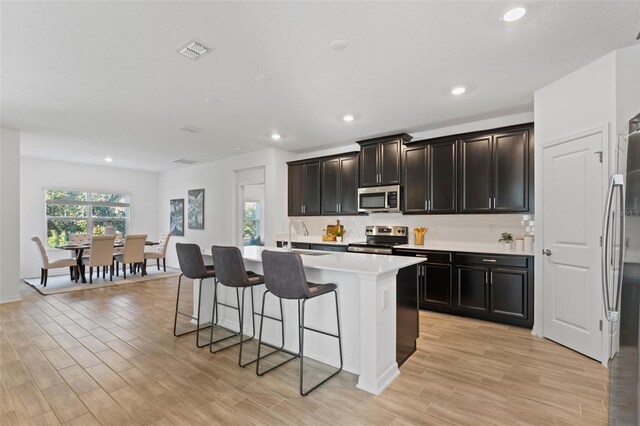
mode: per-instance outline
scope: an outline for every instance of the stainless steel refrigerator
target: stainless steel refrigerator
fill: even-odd
[[[614,355],[610,362],[610,376],[609,425],[640,425],[640,383],[639,368],[640,364],[639,337],[640,311],[640,113],[630,121],[628,137],[620,137],[618,141],[627,142],[626,149],[617,150],[626,154],[626,169],[612,176],[606,201],[603,229],[604,240],[602,262],[603,280],[603,292],[606,317],[611,323],[611,348]],[[624,165],[625,161],[620,161],[620,166]]]

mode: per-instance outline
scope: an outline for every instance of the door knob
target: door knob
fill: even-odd
[[[551,250],[549,249],[544,249],[542,250],[542,254],[543,254],[547,256],[551,256],[552,254]]]

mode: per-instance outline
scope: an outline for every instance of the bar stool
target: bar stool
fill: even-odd
[[[285,350],[280,351],[294,356],[260,373],[260,360],[264,358],[259,355],[262,344],[263,321],[261,321],[258,344],[258,354],[256,366],[256,375],[261,376],[296,358],[300,358],[299,389],[301,396],[306,396],[339,373],[343,366],[343,361],[340,330],[340,319],[336,284],[331,283],[325,284],[315,284],[307,281],[300,255],[295,253],[270,251],[262,251],[262,259],[265,282],[267,289],[262,298],[262,313],[264,313],[266,294],[271,293],[280,299],[298,300],[299,353],[295,354]],[[311,331],[338,339],[340,362],[339,369],[308,390],[304,391],[304,330]],[[336,310],[337,334],[333,334],[305,326],[305,305],[308,300],[329,293],[334,293]]]
[[[216,274],[217,282],[214,289],[214,301],[212,315],[215,320],[214,325],[234,334],[213,341],[214,326],[211,330],[210,341],[211,341],[210,352],[215,353],[239,345],[239,354],[238,365],[243,368],[257,360],[255,360],[242,364],[243,343],[255,337],[255,328],[254,287],[264,284],[264,277],[251,271],[246,271],[240,250],[234,246],[227,247],[213,245],[211,249],[213,260],[216,267]],[[218,325],[218,306],[224,306],[238,311],[239,331],[237,332]],[[248,339],[244,340],[244,321],[245,291],[250,288],[251,304],[252,335]],[[218,301],[217,283],[231,288],[235,288],[237,305],[235,306]],[[239,342],[214,350],[213,344],[238,336]],[[280,301],[280,319],[272,318],[282,322],[282,301]],[[284,338],[280,350],[284,347]],[[240,288],[242,293],[240,297]]]
[[[197,347],[201,348],[210,344],[199,345],[199,339],[200,331],[213,326],[201,328],[200,323],[202,284],[204,279],[210,278],[214,278],[214,286],[215,284],[216,272],[213,265],[209,265],[205,266],[200,248],[197,244],[185,243],[176,243],[176,249],[180,268],[182,273],[179,278],[175,314],[173,335],[177,337],[196,332],[196,343]],[[178,314],[193,318],[192,314],[181,312],[179,310],[179,306],[181,282],[183,276],[192,279],[199,279],[198,305],[196,321],[196,329],[190,331],[177,334],[177,320]]]

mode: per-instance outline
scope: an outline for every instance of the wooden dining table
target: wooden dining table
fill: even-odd
[[[69,251],[73,251],[77,263],[78,273],[80,276],[82,283],[86,283],[86,277],[78,272],[81,270],[82,263],[82,259],[84,251],[91,248],[91,243],[86,243],[84,244],[70,244],[55,246],[56,249],[66,250]],[[114,248],[124,247],[125,240],[124,239],[120,240],[114,240]],[[145,241],[145,246],[152,246],[159,245],[159,242]]]

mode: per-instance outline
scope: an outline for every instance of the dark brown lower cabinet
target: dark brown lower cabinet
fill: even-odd
[[[457,297],[455,306],[456,310],[474,312],[488,313],[488,296],[487,269],[482,267],[472,266],[457,266],[457,289],[456,293]]]
[[[484,255],[456,253],[456,279],[454,311],[463,315],[499,322],[531,328],[533,324],[533,256]]]
[[[452,301],[451,293],[452,287],[452,266],[449,264],[442,264],[422,263],[422,278],[420,290],[420,308],[449,312]]]
[[[489,296],[490,304],[489,308],[491,313],[509,318],[528,319],[528,271],[525,269],[490,268],[490,292]]]
[[[531,328],[533,324],[533,257],[526,256],[447,252],[406,249],[399,248],[393,250],[396,255],[423,257],[425,261],[418,266],[419,306],[423,309],[460,315],[491,321]]]

